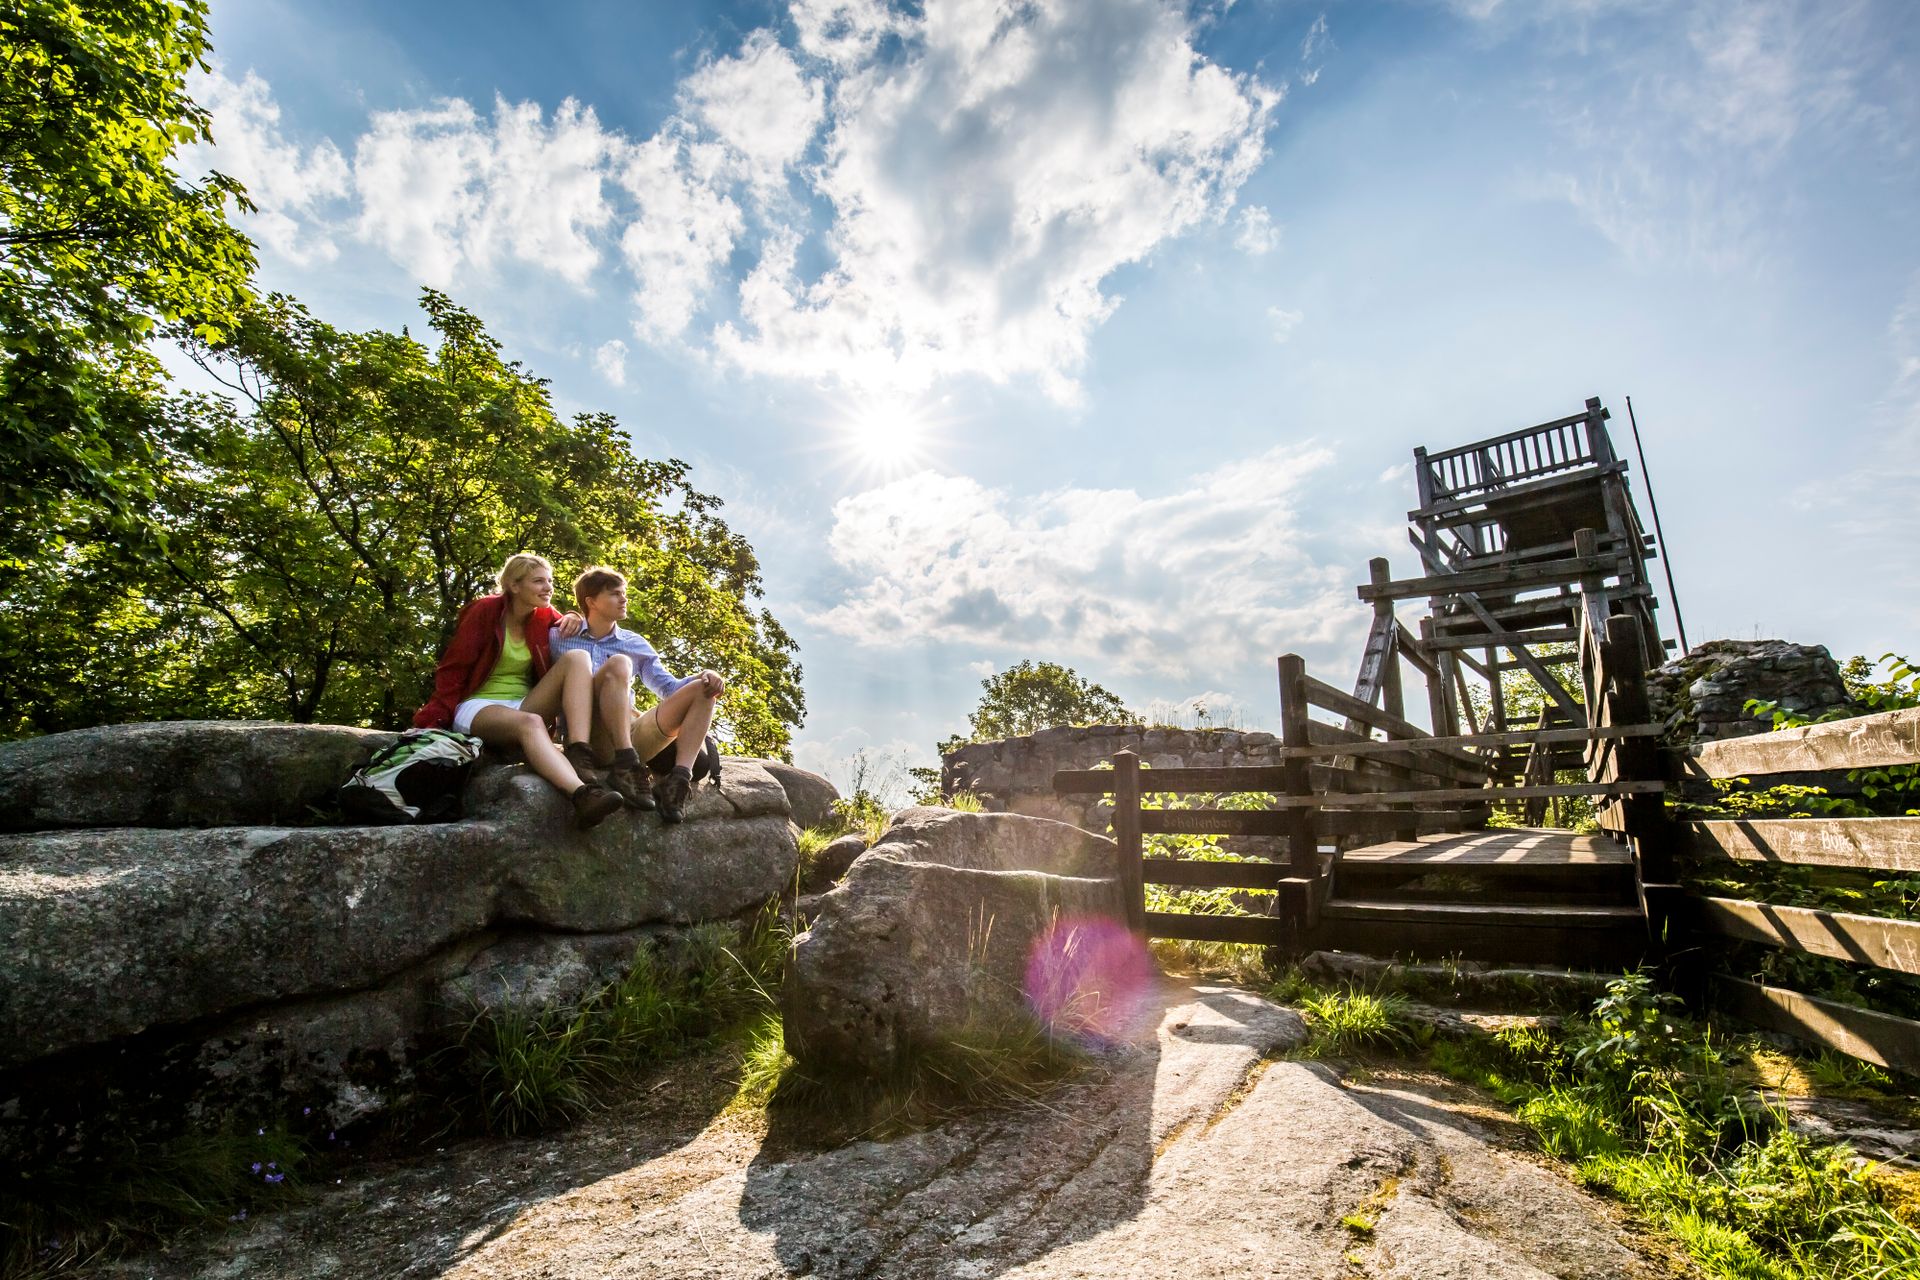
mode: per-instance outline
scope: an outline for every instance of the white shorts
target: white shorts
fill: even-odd
[[[491,706],[501,706],[518,710],[524,699],[502,699],[472,698],[460,703],[454,712],[453,729],[462,734],[473,734],[473,720],[480,711]]]

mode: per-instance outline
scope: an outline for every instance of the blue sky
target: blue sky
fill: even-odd
[[[1638,410],[1691,638],[1781,636],[1851,652],[1919,651],[1920,427],[1920,8],[1906,1],[1435,0],[1334,4],[1039,0],[1024,3],[392,4],[214,0],[215,72],[197,82],[219,144],[187,162],[232,172],[254,191],[262,278],[342,326],[413,324],[422,283],[448,290],[552,386],[561,409],[615,412],[643,455],[684,457],[762,556],[769,604],[800,641],[811,713],[795,755],[843,779],[852,751],[922,765],[974,706],[982,676],[1028,657],[1059,661],[1162,716],[1195,699],[1250,728],[1274,722],[1273,656],[1298,650],[1326,680],[1351,683],[1366,619],[1352,591],[1377,553],[1413,573],[1403,530],[1414,446],[1443,447],[1567,414],[1601,395],[1627,447],[1626,395]]]

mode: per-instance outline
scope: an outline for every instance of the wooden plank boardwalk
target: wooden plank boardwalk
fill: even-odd
[[[1350,850],[1342,855],[1343,865],[1356,867],[1386,864],[1394,867],[1438,870],[1447,868],[1500,866],[1538,870],[1569,866],[1631,867],[1633,859],[1629,849],[1604,837],[1543,828],[1512,828],[1427,836],[1411,841],[1395,841]]]

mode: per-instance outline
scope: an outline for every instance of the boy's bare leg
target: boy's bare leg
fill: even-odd
[[[612,759],[608,781],[634,809],[650,810],[656,807],[649,775],[635,748],[633,738],[632,663],[625,655],[616,654],[609,658],[593,676],[594,715],[590,743],[596,759]]]
[[[676,741],[676,768],[660,782],[655,792],[663,822],[679,822],[691,785],[691,767],[702,748],[713,719],[717,700],[724,691],[724,681],[716,672],[706,671],[697,678],[664,699],[655,710],[660,729]]]
[[[597,755],[601,753],[602,742],[606,742],[614,752],[632,748],[632,663],[625,654],[615,654],[608,659],[593,676],[594,730],[592,736]]]
[[[718,699],[724,689],[724,683],[716,673],[706,673],[715,692],[707,693],[708,685],[699,680],[682,687],[658,705],[658,720],[661,730],[673,738],[676,745],[676,765],[690,769],[701,750],[714,718]]]

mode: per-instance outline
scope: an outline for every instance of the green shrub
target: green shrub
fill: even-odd
[[[1582,1183],[1633,1206],[1679,1239],[1708,1276],[1777,1278],[1920,1276],[1920,1235],[1898,1207],[1893,1184],[1842,1148],[1817,1143],[1797,1133],[1737,1075],[1731,1054],[1710,1029],[1683,1018],[1646,975],[1617,979],[1587,1017],[1571,1020],[1562,1036],[1515,1029],[1464,1044],[1436,1044],[1427,1059],[1435,1068],[1485,1087],[1513,1105],[1547,1152],[1572,1161]]]

